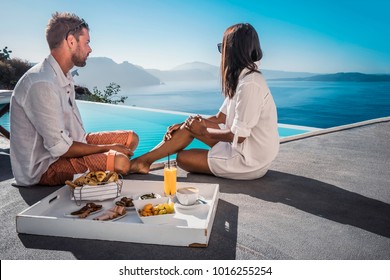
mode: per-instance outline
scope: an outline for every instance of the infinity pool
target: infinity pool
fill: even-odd
[[[182,122],[190,115],[194,115],[194,113],[188,113],[150,109],[135,107],[97,103],[81,101],[77,101],[84,124],[87,132],[114,130],[133,130],[140,136],[140,143],[135,153],[135,157],[143,154],[150,150],[160,142],[168,126],[174,123],[178,123]],[[279,124],[279,134],[281,138],[294,135],[302,134],[310,131],[319,130],[317,128]],[[0,118],[0,124],[9,130],[9,118],[8,114]],[[192,148],[209,148],[200,141],[195,140],[190,146]]]
[[[190,115],[195,115],[192,113],[188,113],[168,111],[159,110],[125,106],[86,102],[84,101],[77,101],[84,123],[87,132],[113,130],[133,130],[140,136],[140,142],[134,156],[138,156],[150,150],[160,142],[169,125],[182,122]],[[319,129],[314,128],[279,124],[279,134],[281,138],[283,137],[301,134]],[[192,142],[190,147],[195,148],[207,148],[209,147],[197,140]]]

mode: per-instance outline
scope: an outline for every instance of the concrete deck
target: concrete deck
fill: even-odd
[[[195,259],[250,259],[347,260],[354,259],[373,260],[390,259],[390,117],[354,125],[341,127],[311,134],[306,137],[294,137],[283,141],[280,152],[269,173],[261,179],[250,181],[236,181],[217,178],[210,176],[189,174],[180,170],[179,181],[216,183],[220,185],[220,198],[208,248],[192,248],[176,247],[167,255],[165,246],[29,235],[15,233],[15,215],[57,189],[48,187],[19,188],[10,185],[14,182],[9,161],[9,141],[0,136],[0,190],[1,228],[0,259],[32,259]],[[143,180],[162,180],[162,170],[156,170],[147,175],[133,175],[128,178]]]

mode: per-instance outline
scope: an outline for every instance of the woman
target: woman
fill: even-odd
[[[260,72],[255,62],[261,60],[262,56],[259,39],[256,30],[249,24],[240,24],[232,25],[224,33],[223,42],[217,46],[222,55],[221,64],[222,91],[225,97],[224,103],[216,115],[206,119],[200,116],[191,116],[183,124],[176,124],[169,127],[163,141],[151,151],[133,160],[131,165],[133,173],[148,173],[152,162],[177,152],[177,160],[179,167],[189,172],[212,174],[219,177],[247,180],[259,178],[265,175],[271,163],[275,158],[279,149],[279,138],[277,124],[277,113],[273,98],[264,78]],[[184,150],[195,138],[210,146],[211,150],[199,149]]]

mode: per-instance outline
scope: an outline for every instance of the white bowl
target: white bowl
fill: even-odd
[[[175,212],[170,214],[166,214],[149,216],[142,216],[141,217],[140,212],[146,204],[151,204],[154,206],[153,207],[159,204],[161,204],[168,203],[169,199],[168,197],[163,197],[154,199],[138,200],[134,200],[133,202],[138,216],[144,224],[166,224],[171,222],[175,214]]]
[[[138,215],[141,220],[144,224],[168,224],[172,221],[175,214],[174,213],[170,214],[157,215],[151,216],[147,216],[145,217],[140,215],[138,211],[137,213]]]

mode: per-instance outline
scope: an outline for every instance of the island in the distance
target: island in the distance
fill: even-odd
[[[390,82],[390,75],[384,74],[365,74],[357,72],[340,72],[333,74],[324,74],[316,75],[308,77],[283,78],[273,79],[271,80],[286,81],[320,81],[324,82],[328,81],[341,82]]]

